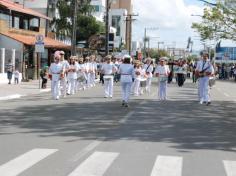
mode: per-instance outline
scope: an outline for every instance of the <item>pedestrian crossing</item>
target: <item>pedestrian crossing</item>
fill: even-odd
[[[111,167],[122,154],[115,152],[108,152],[94,151],[67,175],[64,176],[104,176],[109,168]],[[28,170],[33,166],[41,162],[48,157],[52,155],[58,154],[59,149],[43,149],[37,148],[29,151],[5,163],[0,166],[0,176],[13,176],[24,175],[22,173]],[[147,176],[182,176],[183,172],[183,157],[179,156],[157,155],[155,160],[150,173],[147,173]],[[225,171],[225,176],[236,176],[236,161],[227,160],[223,160],[222,164]]]

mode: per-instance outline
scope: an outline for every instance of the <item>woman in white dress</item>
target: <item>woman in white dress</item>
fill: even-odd
[[[118,73],[121,75],[121,79],[120,79],[122,90],[122,106],[128,107],[129,106],[128,103],[130,95],[132,83],[132,80],[134,76],[134,68],[132,64],[131,65],[131,60],[130,56],[124,56],[124,59],[122,64],[120,65]]]

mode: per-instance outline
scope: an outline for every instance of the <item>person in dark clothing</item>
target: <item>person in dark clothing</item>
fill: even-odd
[[[42,80],[42,84],[41,87],[42,89],[46,89],[47,85],[48,73],[48,67],[47,66],[43,68],[40,73],[40,76]]]

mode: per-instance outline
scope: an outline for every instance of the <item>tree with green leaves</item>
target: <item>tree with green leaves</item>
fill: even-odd
[[[192,24],[192,28],[197,30],[201,36],[202,40],[212,40],[229,39],[235,41],[236,41],[236,34],[235,36],[236,30],[236,1],[234,0],[220,0],[222,1],[217,1],[216,4],[208,3],[205,1],[203,2],[206,2],[207,6],[204,10],[201,23],[194,23]]]
[[[76,37],[77,42],[83,40],[88,41],[89,37],[93,35],[98,34],[105,31],[104,30],[105,28],[103,23],[101,22],[96,21],[96,18],[91,15],[94,11],[94,7],[90,5],[91,0],[79,0],[78,3],[77,24],[77,39]],[[72,23],[73,13],[71,9],[73,9],[73,1],[75,0],[58,0],[56,5],[58,9],[59,17],[60,18],[54,18],[52,22],[55,26],[56,32],[57,37],[63,40],[63,39],[70,38],[72,34]]]

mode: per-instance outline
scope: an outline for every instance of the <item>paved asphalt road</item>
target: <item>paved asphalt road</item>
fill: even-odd
[[[217,82],[217,86],[212,89],[212,105],[208,106],[198,104],[196,85],[188,83],[181,88],[172,83],[168,88],[168,101],[163,102],[157,101],[157,86],[153,84],[153,94],[132,98],[129,109],[121,107],[120,96],[120,86],[116,85],[113,99],[103,99],[103,91],[100,85],[89,90],[82,91],[77,95],[68,97],[59,101],[51,100],[49,94],[43,94],[6,101],[0,101],[0,176],[122,176],[236,176],[236,91],[236,84],[228,82]]]

